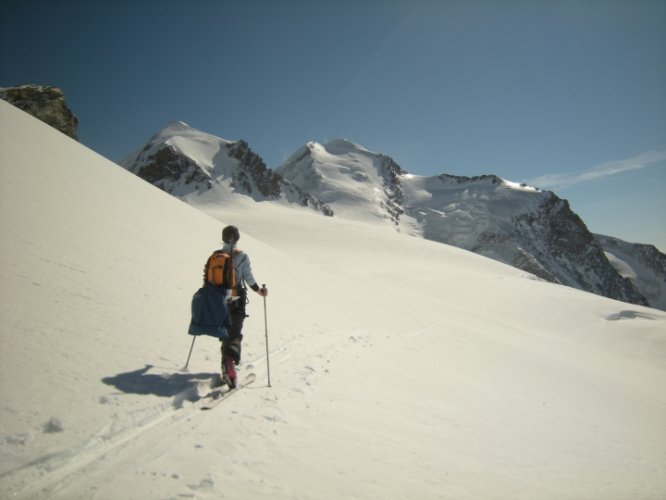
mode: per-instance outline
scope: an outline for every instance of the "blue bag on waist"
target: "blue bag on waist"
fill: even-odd
[[[224,340],[228,338],[228,329],[230,326],[230,321],[226,299],[226,289],[210,285],[206,285],[198,290],[194,295],[192,299],[192,317],[188,332],[191,335],[209,335]]]

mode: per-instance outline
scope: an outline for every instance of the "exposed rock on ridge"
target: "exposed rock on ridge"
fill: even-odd
[[[249,148],[247,142],[243,140],[239,140],[225,146],[230,157],[238,160],[243,167],[238,169],[232,177],[232,186],[251,194],[255,188],[265,197],[274,199],[279,197],[281,192],[280,186],[282,178],[277,174],[268,168],[262,158]]]
[[[62,90],[57,87],[30,84],[8,88],[0,88],[0,98],[37,118],[72,138],[78,141],[78,120],[67,105]]]
[[[383,155],[379,155],[377,160],[378,166],[378,170],[383,179],[383,190],[387,200],[381,202],[395,225],[399,225],[399,219],[404,213],[405,196],[401,184],[401,177],[407,173],[390,157]]]
[[[178,185],[182,182],[186,185],[191,185],[195,190],[206,189],[211,186],[211,179],[193,161],[182,155],[173,146],[165,145],[164,147],[149,155],[144,163],[138,167],[135,173],[140,177],[163,190],[173,195],[174,186]]]
[[[666,310],[666,255],[662,253],[653,245],[631,243],[612,237],[597,234],[595,237],[602,247],[610,262],[620,275],[632,282],[639,291],[645,296],[652,307]]]
[[[516,245],[535,259],[547,272],[543,277],[549,281],[559,283],[615,299],[639,305],[650,305],[646,299],[632,282],[621,276],[608,260],[601,246],[577,214],[572,211],[567,201],[559,198],[554,194],[548,192],[536,212],[517,216],[513,219],[517,230],[512,239]],[[521,268],[520,263],[514,262],[515,267]]]

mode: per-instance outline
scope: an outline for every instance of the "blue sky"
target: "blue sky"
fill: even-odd
[[[80,121],[80,142],[113,160],[124,158],[171,121],[182,120],[194,127],[230,140],[243,139],[274,168],[308,140],[327,141],[341,136],[392,157],[407,171],[424,176],[445,173],[469,176],[492,173],[513,181],[532,182],[569,200],[591,230],[636,242],[653,243],[666,252],[666,1],[620,0],[559,1],[555,0],[430,1],[422,0],[268,0],[50,1],[1,1],[0,7],[0,86],[35,83],[60,86]]]

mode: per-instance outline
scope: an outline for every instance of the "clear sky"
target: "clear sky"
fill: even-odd
[[[498,175],[509,180],[532,183],[566,198],[592,231],[636,242],[653,243],[666,252],[666,0],[457,0],[207,0],[162,0],[66,1],[0,0],[0,86],[36,83],[60,86],[80,122],[80,142],[114,161],[124,158],[171,121],[181,120],[198,129],[230,140],[243,139],[273,168],[309,140],[324,142],[341,136],[392,158],[412,174]]]

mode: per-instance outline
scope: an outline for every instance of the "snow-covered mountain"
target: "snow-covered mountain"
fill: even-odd
[[[208,202],[227,199],[232,193],[250,195],[253,199],[296,200],[299,205],[309,205],[327,214],[355,220],[388,224],[404,233],[460,247],[517,267],[546,280],[635,304],[649,305],[639,288],[643,284],[623,277],[609,261],[600,244],[566,202],[553,193],[510,182],[491,175],[470,178],[447,175],[424,177],[409,174],[388,156],[376,153],[345,139],[339,139],[323,144],[311,141],[298,150],[274,172],[242,141],[230,142],[193,129],[179,122],[161,131],[139,151],[120,164],[162,189],[196,203],[192,197],[214,187],[215,194],[206,196]]]
[[[0,101],[0,489],[3,499],[149,500],[171,498],[309,499],[366,498],[436,499],[658,499],[666,494],[666,313],[543,282],[522,271],[461,249],[398,233],[391,226],[333,217],[239,196],[206,207],[215,219],[163,192],[9,104]],[[192,293],[200,286],[202,262],[219,243],[220,229],[231,222],[241,226],[241,246],[251,256],[255,275],[270,288],[266,310],[258,296],[250,296],[240,377],[254,372],[258,380],[209,412],[199,411],[219,364],[219,343],[213,338],[197,338],[188,371],[182,371],[192,340],[186,335]],[[267,351],[270,355],[272,387],[267,387]]]
[[[443,175],[439,177],[406,179],[407,201],[406,214],[415,217],[422,227],[425,238],[455,245],[498,260],[534,274],[543,279],[631,303],[647,305],[647,301],[632,283],[622,277],[608,261],[600,245],[577,214],[572,211],[568,203],[552,193],[509,182],[494,176],[484,176],[471,178]]]
[[[547,280],[627,302],[646,305],[647,301],[632,282],[623,278],[609,262],[600,245],[568,204],[553,193],[506,181],[491,175],[470,178],[445,175],[426,177],[409,174],[387,156],[371,152],[346,140],[337,140],[327,144],[310,143],[295,154],[278,170],[286,179],[325,202],[339,215],[343,217],[384,220],[410,234],[418,234],[430,240],[454,245],[509,264]]]
[[[391,158],[371,152],[361,146],[343,139],[338,139],[325,144],[310,142],[295,152],[277,171],[287,180],[331,206],[336,214],[347,218],[362,219],[372,221],[383,219],[393,224],[399,225],[404,203],[402,190],[400,186],[400,177],[406,174]]]
[[[220,199],[226,199],[233,194],[238,194],[248,196],[257,201],[272,200],[284,200],[304,206],[309,206],[327,215],[332,215],[330,208],[296,186],[287,182],[272,170],[268,168],[260,156],[253,152],[245,141],[229,141],[203,132],[193,128],[182,122],[174,122],[153,136],[142,148],[120,162],[120,164],[140,177],[167,192],[176,196],[184,196],[194,193],[214,189]]]

